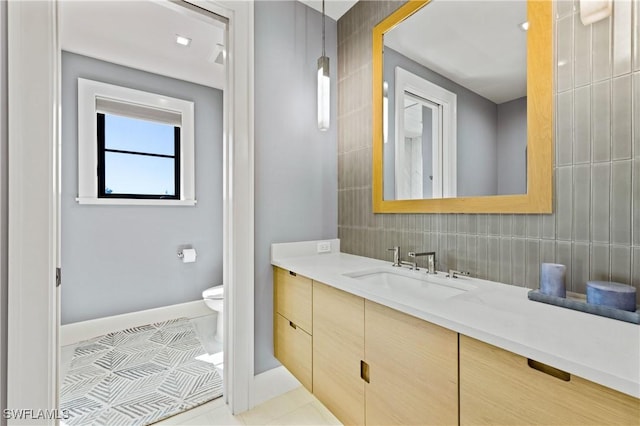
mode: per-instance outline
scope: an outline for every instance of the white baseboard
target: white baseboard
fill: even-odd
[[[182,317],[193,318],[215,313],[207,307],[203,300],[194,301],[141,311],[74,323],[64,325],[60,327],[60,345],[65,346],[83,341],[115,331],[157,322],[166,321],[175,318]]]
[[[301,386],[301,384],[285,367],[281,366],[254,376],[250,406],[252,408],[260,404],[273,398],[288,392]]]

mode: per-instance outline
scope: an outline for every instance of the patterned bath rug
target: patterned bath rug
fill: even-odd
[[[190,321],[186,317],[174,320],[122,330],[82,342],[75,349],[70,367],[65,376],[61,390],[61,410],[67,410],[69,418],[63,422],[68,425],[148,425],[222,396],[222,378],[213,364],[197,359],[206,353]]]

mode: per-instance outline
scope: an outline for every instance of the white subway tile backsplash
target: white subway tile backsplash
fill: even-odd
[[[638,293],[640,293],[640,247],[634,247],[632,250],[632,261],[633,259],[632,268],[632,277],[630,285],[636,287]]]
[[[633,245],[640,246],[640,158],[633,159],[632,182],[632,221]]]
[[[501,230],[500,232],[501,236],[506,237],[512,236],[513,228],[513,215],[503,214],[504,215],[500,215]]]
[[[631,72],[631,66],[632,52],[631,48],[632,44],[632,4],[631,0],[617,0],[613,2],[613,75],[616,76]]]
[[[630,159],[632,152],[632,99],[633,95],[632,88],[632,79],[630,74],[613,79],[612,84],[612,160]]]
[[[591,247],[590,272],[589,276],[591,280],[597,280],[608,281],[610,277],[610,246],[608,245],[593,244]]]
[[[525,286],[531,289],[535,289],[539,288],[540,254],[540,241],[536,239],[528,239],[526,241],[525,278]]]
[[[575,243],[572,249],[572,279],[570,289],[571,291],[584,294],[586,291],[586,282],[589,278],[589,253],[590,247],[588,243]]]
[[[487,260],[488,258],[487,267],[487,279],[495,281],[500,281],[500,239],[496,237],[489,237],[487,241]]]
[[[611,42],[611,17],[605,19],[592,24],[592,81],[597,82],[611,77],[611,60],[612,55]],[[561,35],[558,31],[557,36],[560,37]]]
[[[557,249],[557,244],[556,240],[540,240],[540,263],[558,263],[558,259],[556,255]]]
[[[557,193],[556,215],[557,221],[557,238],[561,240],[571,240],[572,234],[572,215],[573,193],[573,168],[569,166],[556,169],[557,179],[557,183],[556,187]]]
[[[573,88],[573,17],[569,15],[562,18],[557,21],[557,30],[558,36],[556,40],[557,68],[557,89],[559,93]]]
[[[477,237],[477,248],[476,259],[477,263],[476,276],[483,279],[488,279],[488,238],[482,234]]]
[[[591,175],[591,169],[589,165],[580,165],[573,168],[573,233],[573,240],[588,242],[590,239],[590,215]]]
[[[556,137],[556,162],[557,166],[571,165],[573,153],[572,151],[573,141],[573,91],[563,92],[557,95],[557,114]]]
[[[567,290],[572,290],[572,243],[569,241],[557,241],[556,248],[556,259],[555,263],[562,264],[566,266],[566,284]]]
[[[573,14],[574,24],[574,83],[575,87],[587,86],[591,81],[592,51],[591,32],[592,25],[582,25],[580,18],[580,13]]]
[[[540,238],[540,223],[541,219],[540,215],[527,215],[526,218],[527,238]]]
[[[468,235],[466,240],[467,244],[467,261],[465,266],[465,270],[470,272],[478,270],[477,258],[478,248],[477,250],[478,241],[478,237],[475,235]]]
[[[526,264],[526,240],[517,238],[511,239],[512,251],[512,256],[511,260],[512,268],[512,278],[509,282],[515,285],[524,287],[526,278],[525,274]]]
[[[640,115],[640,72],[636,72],[633,76],[632,82],[633,90],[632,122],[634,125],[634,132],[633,152],[634,158],[640,158],[640,119],[636,118]],[[640,9],[640,6],[637,7]],[[640,40],[637,41],[640,43]]]
[[[611,158],[611,82],[608,80],[592,85],[591,107],[592,109],[592,157],[594,162],[601,161],[609,161]]]
[[[556,10],[556,18],[562,18],[572,14],[574,10],[575,5],[573,0],[558,0],[554,2]]]
[[[588,163],[591,161],[591,90],[590,86],[585,86],[575,90],[574,95],[574,125],[573,164]]]
[[[512,235],[515,237],[526,237],[527,235],[526,222],[527,224],[527,216],[523,215],[513,215],[512,230]]]
[[[631,280],[631,247],[627,246],[611,246],[611,281],[618,282],[624,284],[630,284]]]
[[[612,163],[612,186],[611,209],[611,240],[613,244],[629,245],[631,241],[631,207],[632,165],[631,161],[621,161]]]
[[[339,86],[338,231],[345,252],[390,259],[387,247],[400,245],[404,254],[409,250],[428,250],[437,252],[438,269],[458,268],[468,270],[477,277],[538,288],[540,262],[564,263],[567,267],[567,286],[571,289],[584,292],[584,283],[589,279],[615,279],[632,283],[640,289],[640,140],[640,31],[638,27],[640,5],[637,1],[615,0],[613,17],[588,26],[582,25],[576,10],[578,1],[554,1],[556,14],[554,45],[557,56],[555,65],[554,158],[554,213],[542,215],[450,214],[372,214],[371,209],[371,27],[402,2],[358,2],[339,22],[339,53],[338,76]]]
[[[591,220],[590,224],[591,228],[591,238],[593,242],[609,243],[610,239],[610,207],[611,185],[611,163],[602,163],[594,164],[591,171],[592,175]]]
[[[499,240],[500,247],[499,248],[500,253],[499,262],[499,281],[505,283],[513,283],[512,269],[514,265],[512,265],[512,240],[508,238],[503,238]]]

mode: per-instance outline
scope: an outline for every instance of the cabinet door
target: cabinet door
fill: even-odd
[[[312,281],[308,278],[280,268],[274,267],[274,299],[275,311],[311,335],[312,327],[311,323],[312,319]]]
[[[460,340],[460,425],[475,424],[547,424],[603,425],[607,424],[636,425],[640,424],[640,400],[594,383],[535,362],[515,354],[461,335]]]
[[[299,327],[279,314],[275,314],[275,319],[276,323],[275,330],[274,348],[275,356],[309,391],[312,391],[312,340],[311,336]]]
[[[314,281],[313,286],[313,393],[342,423],[352,425],[364,425],[364,382],[360,377],[361,362],[364,358],[364,299]]]
[[[410,424],[433,425],[458,424],[458,338],[457,333],[372,302],[365,301],[365,350],[366,360],[369,365],[369,382],[366,386],[366,425],[391,425]]]

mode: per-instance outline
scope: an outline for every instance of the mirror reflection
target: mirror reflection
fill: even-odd
[[[384,200],[423,199],[518,194],[527,193],[527,92],[526,71],[527,1],[466,1],[432,0],[431,2],[384,35],[383,76],[383,153]]]

